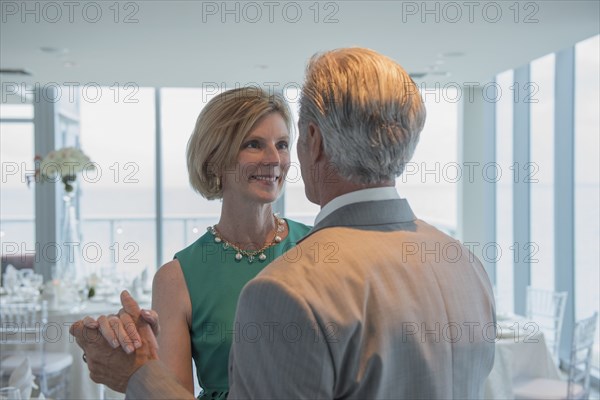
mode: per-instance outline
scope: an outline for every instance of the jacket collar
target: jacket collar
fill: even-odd
[[[393,230],[398,228],[385,227],[392,225],[399,224],[414,223],[416,217],[409,205],[406,199],[395,199],[391,200],[387,200],[369,201],[354,203],[341,207],[330,214],[314,226],[309,235],[321,229],[332,227],[361,227],[372,230]]]

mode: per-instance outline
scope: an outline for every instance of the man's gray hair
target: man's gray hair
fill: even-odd
[[[314,55],[309,62],[300,101],[299,124],[301,141],[307,126],[310,121],[320,128],[325,153],[340,175],[353,182],[367,184],[393,179],[403,172],[406,164],[412,157],[425,121],[425,108],[417,87],[405,70],[393,60],[369,49],[357,48],[345,48]]]

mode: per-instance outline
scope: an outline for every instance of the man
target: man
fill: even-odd
[[[330,51],[310,60],[300,102],[298,154],[308,199],[322,206],[313,230],[299,244],[267,267],[243,289],[238,302],[234,339],[230,355],[230,398],[349,398],[482,398],[484,381],[494,364],[495,312],[491,284],[480,262],[462,244],[415,217],[406,201],[395,191],[395,180],[412,156],[425,120],[425,110],[419,92],[407,73],[396,62],[371,50],[355,48]],[[130,355],[120,353],[111,360],[96,356],[100,345],[82,339],[81,329],[76,337],[86,353],[90,370],[104,369],[118,376],[113,379],[93,373],[91,377],[126,390],[129,398],[189,398],[163,368],[152,350],[152,332],[139,318],[135,303],[125,295],[124,304],[140,330],[142,346]],[[118,366],[129,359],[127,368]]]

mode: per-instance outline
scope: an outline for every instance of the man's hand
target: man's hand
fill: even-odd
[[[135,340],[133,333],[134,329],[138,333],[143,345],[144,342],[148,342],[150,346],[154,351],[157,357],[158,344],[156,338],[159,332],[158,317],[155,312],[142,312],[138,304],[126,290],[121,293],[121,302],[123,307],[119,312],[120,320],[125,323],[125,331]],[[146,319],[151,320],[149,324]]]
[[[75,337],[78,344],[83,350],[90,372],[91,379],[95,382],[104,384],[116,391],[125,392],[130,378],[139,368],[149,361],[158,359],[158,345],[151,327],[141,316],[141,311],[137,303],[125,290],[121,295],[123,310],[119,311],[120,317],[116,319],[123,323],[122,328],[116,327],[118,343],[107,341],[91,321],[78,321],[71,326],[70,333]],[[139,342],[133,341],[137,350],[127,353],[119,345],[131,346],[132,341],[128,337],[134,329],[138,334]],[[122,336],[121,328],[128,332],[127,339]],[[115,328],[111,327],[110,331],[114,333]],[[114,318],[110,319],[115,322]]]

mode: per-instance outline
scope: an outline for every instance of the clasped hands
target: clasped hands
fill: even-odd
[[[87,317],[74,323],[70,328],[70,334],[75,337],[77,344],[84,350],[84,357],[90,372],[90,377],[94,382],[103,384],[118,392],[125,393],[130,377],[147,362],[158,359],[158,344],[156,338],[159,332],[158,315],[154,310],[141,310],[138,304],[127,291],[122,291],[121,296],[121,302],[123,307],[116,315],[100,316],[97,320]]]

